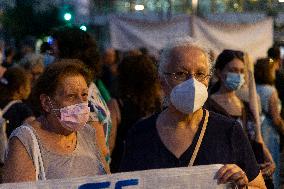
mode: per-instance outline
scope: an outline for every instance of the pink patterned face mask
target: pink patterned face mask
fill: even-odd
[[[90,108],[88,107],[88,103],[79,103],[81,104],[77,104],[69,106],[62,108],[60,108],[60,121],[62,126],[71,131],[77,131],[83,127],[84,126],[85,126],[89,118]]]
[[[53,108],[53,103],[52,105],[51,101],[49,97],[50,104],[51,102],[52,109],[56,116],[56,111],[60,111],[60,118],[57,116],[59,120],[62,126],[68,130],[75,132],[79,130],[86,125],[86,124],[89,119],[90,109],[87,102],[85,103],[81,103],[68,106],[64,107],[59,109]]]

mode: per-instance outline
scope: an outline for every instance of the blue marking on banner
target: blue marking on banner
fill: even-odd
[[[118,181],[115,185],[115,189],[121,189],[125,186],[132,186],[140,184],[139,183],[138,179],[128,179],[130,180],[126,180]]]
[[[99,189],[110,188],[108,187],[112,184],[109,182],[102,182],[100,183],[88,183],[80,186],[79,189]]]

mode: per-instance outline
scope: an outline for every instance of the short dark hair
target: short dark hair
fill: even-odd
[[[273,76],[273,71],[274,63],[272,59],[270,58],[260,58],[262,59],[258,59],[255,65],[254,70],[255,68],[254,74],[256,83],[259,84],[266,84],[273,85],[274,83],[275,78]]]
[[[49,96],[54,96],[56,90],[61,80],[69,76],[73,76],[80,75],[84,77],[87,83],[89,83],[89,79],[88,74],[83,64],[80,60],[74,59],[62,59],[48,66],[43,73],[38,79],[35,84],[34,88],[32,90],[32,97],[31,102],[32,106],[35,110],[37,112],[40,110],[42,110],[40,100],[40,95],[45,94]]]
[[[0,83],[0,101],[11,101],[15,93],[19,91],[20,87],[28,83],[29,81],[29,79],[24,69],[20,67],[16,66],[7,69],[2,77],[0,77],[1,82]]]
[[[76,27],[64,27],[58,29],[53,32],[52,36],[57,42],[59,53],[59,58],[65,58],[78,59],[82,61],[85,65],[90,73],[91,76],[94,77],[100,74],[101,70],[101,67],[99,53],[95,39],[87,32],[84,31]]]
[[[274,46],[270,48],[269,49],[267,52],[267,56],[272,59],[275,60],[279,60],[281,58],[280,47],[278,46]]]

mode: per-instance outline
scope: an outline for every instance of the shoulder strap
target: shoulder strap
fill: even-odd
[[[92,81],[89,86],[88,93],[88,98],[89,100],[91,96],[92,94],[93,89],[94,91],[95,85]]]
[[[33,129],[28,126],[21,126],[28,131],[32,139],[34,149],[32,153],[34,164],[36,171],[36,180],[46,180],[46,177],[44,169],[42,157],[41,152],[38,141],[34,132]]]
[[[14,101],[10,101],[3,109],[2,112],[2,116],[6,113],[11,106],[17,103],[23,102],[20,100],[12,100]]]
[[[190,162],[188,166],[190,167],[191,165],[192,167],[197,156],[197,154],[199,150],[204,136],[207,126],[208,122],[209,114],[208,110],[205,110],[205,117],[202,128],[201,132],[196,145],[192,156],[190,160]]]

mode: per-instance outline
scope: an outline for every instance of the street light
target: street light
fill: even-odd
[[[70,21],[72,19],[72,15],[71,14],[67,12],[67,13],[64,14],[64,18],[66,21]]]
[[[87,27],[85,25],[81,25],[80,28],[81,30],[86,31],[87,31]]]

